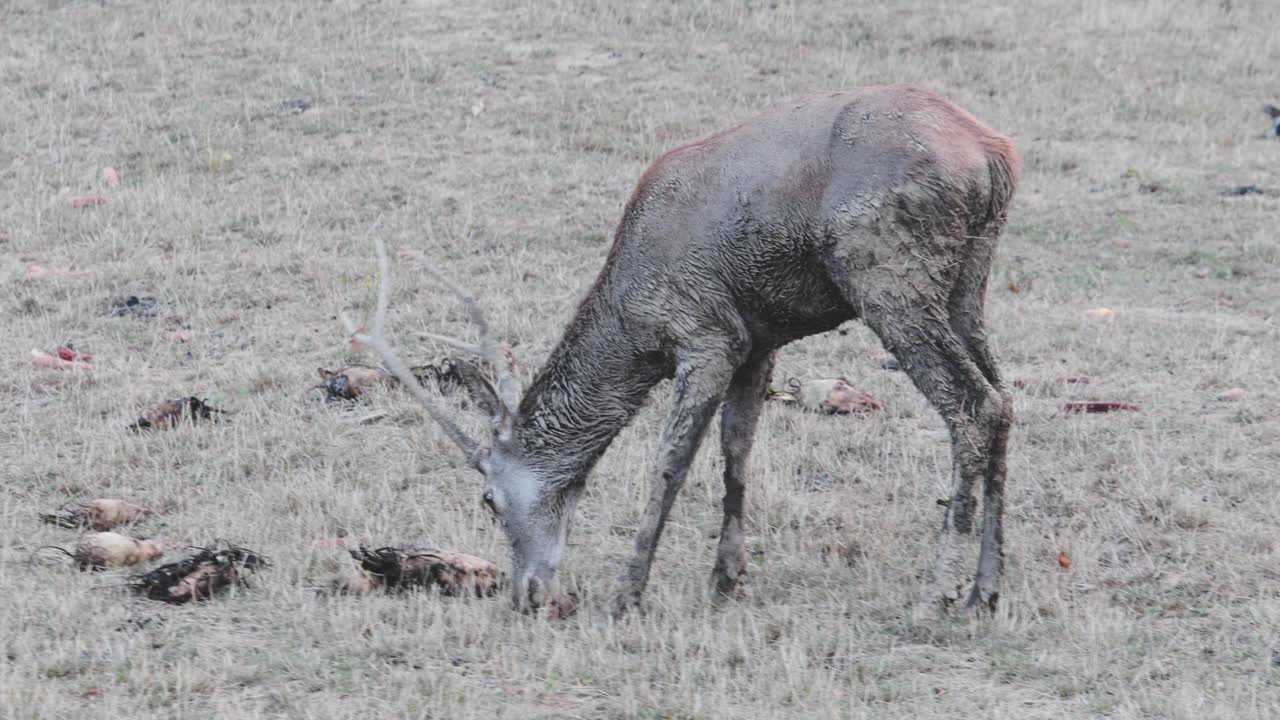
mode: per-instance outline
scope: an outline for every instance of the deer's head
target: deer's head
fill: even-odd
[[[353,339],[378,353],[386,366],[460,449],[471,466],[486,478],[480,499],[501,523],[510,549],[513,599],[518,608],[527,609],[548,605],[554,610],[564,600],[558,589],[556,576],[579,492],[556,473],[529,461],[518,440],[520,386],[512,370],[513,359],[495,342],[484,315],[472,296],[435,270],[425,268],[439,283],[460,297],[471,321],[478,328],[480,339],[475,345],[444,336],[428,334],[431,338],[485,360],[494,372],[496,383],[491,383],[475,366],[467,366],[461,376],[478,405],[488,414],[492,433],[487,444],[472,439],[427,392],[387,343],[383,331],[390,292],[389,264],[382,241],[377,241],[380,279],[376,312],[369,333],[360,333],[352,322],[344,318]]]

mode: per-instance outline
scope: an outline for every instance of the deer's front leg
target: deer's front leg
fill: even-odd
[[[708,366],[682,362],[677,368],[674,384],[674,400],[663,434],[653,478],[652,490],[637,532],[633,555],[615,581],[610,600],[611,610],[616,617],[638,602],[649,577],[650,569],[668,514],[681,487],[710,420],[714,414],[732,369],[717,363]]]
[[[723,520],[711,580],[713,600],[717,602],[734,596],[740,580],[746,573],[745,537],[742,522],[745,483],[748,470],[748,462],[756,427],[764,403],[768,382],[773,366],[773,353],[767,353],[751,359],[738,370],[725,397],[721,420],[721,442],[725,465],[724,476]]]

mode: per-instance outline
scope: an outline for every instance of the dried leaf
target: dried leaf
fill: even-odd
[[[1065,550],[1060,550],[1057,557],[1058,564],[1062,570],[1070,570],[1073,564],[1071,558]]]
[[[1235,387],[1224,391],[1216,396],[1219,401],[1236,402],[1246,399],[1247,393],[1243,388]]]
[[[28,267],[26,276],[30,279],[60,279],[81,278],[91,276],[93,273],[89,271],[71,271],[34,264]]]
[[[99,195],[86,195],[72,198],[70,204],[73,209],[78,209],[96,207],[105,203],[107,198]]]

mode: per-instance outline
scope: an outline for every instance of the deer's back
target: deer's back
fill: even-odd
[[[642,176],[629,202],[607,264],[594,291],[621,314],[630,334],[643,334],[645,344],[681,345],[715,330],[748,334],[754,344],[776,346],[802,336],[829,330],[857,313],[832,279],[830,264],[833,253],[873,265],[903,248],[876,247],[889,241],[902,245],[901,233],[886,241],[883,226],[910,218],[937,218],[939,225],[919,228],[922,234],[948,230],[945,223],[989,212],[995,201],[990,163],[1003,162],[1016,177],[1017,159],[1008,141],[947,100],[920,87],[899,85],[863,88],[795,101],[706,139],[676,149],[659,158]]]

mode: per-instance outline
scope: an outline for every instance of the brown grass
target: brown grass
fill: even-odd
[[[1280,142],[1263,140],[1262,102],[1279,100],[1280,41],[1272,4],[1263,0],[924,3],[636,2],[362,3],[69,2],[14,0],[0,5],[0,311],[11,330],[0,431],[5,457],[0,515],[0,717],[869,718],[992,717],[1265,718],[1280,708],[1280,582],[1277,395]],[[420,250],[480,295],[529,377],[592,280],[632,185],[651,159],[789,97],[856,84],[909,80],[936,88],[1018,142],[1026,168],[990,293],[990,315],[1007,376],[1030,381],[1019,393],[1009,472],[1009,575],[998,615],[913,625],[906,617],[930,558],[950,461],[943,425],[902,373],[880,370],[881,347],[861,326],[792,345],[781,354],[781,377],[848,377],[886,405],[871,417],[823,417],[771,406],[763,420],[749,493],[750,573],[747,598],[717,613],[705,595],[718,519],[720,457],[704,448],[669,526],[642,615],[611,625],[598,605],[629,546],[666,401],[662,390],[597,468],[581,507],[565,578],[583,591],[584,609],[559,624],[517,615],[502,601],[432,597],[321,598],[312,589],[351,562],[329,539],[342,533],[504,557],[501,536],[479,505],[480,485],[444,437],[395,389],[350,412],[307,394],[317,368],[352,363],[336,314],[370,305],[373,232],[397,249]],[[273,557],[251,587],[210,603],[174,608],[127,597],[118,579],[25,562],[30,547],[73,542],[73,532],[41,524],[37,514],[85,497],[122,497],[156,509],[150,528],[172,548],[227,538]],[[400,259],[391,322],[397,345],[410,362],[440,353],[416,332],[466,333],[458,305]],[[146,404],[192,393],[235,413],[230,421],[137,436],[124,429]],[[33,369],[27,352],[68,343],[95,356],[92,372]],[[1064,416],[1066,400],[1131,401],[1140,412]],[[158,298],[156,318],[108,317],[108,307],[132,294]],[[30,265],[93,272],[92,277],[25,278]],[[1222,185],[1259,184],[1268,194],[1221,198]],[[1234,385],[1248,392],[1239,403],[1215,399]],[[106,202],[73,210],[72,199],[97,194]],[[1052,381],[1087,374],[1089,386]]]

